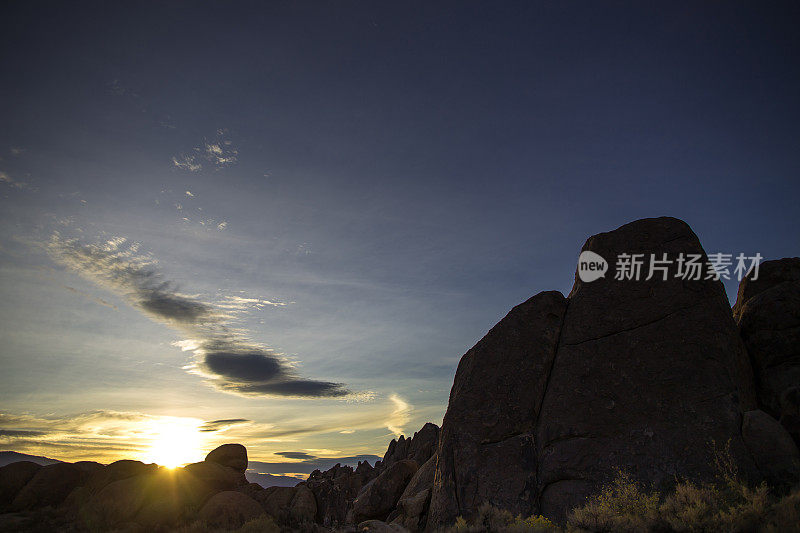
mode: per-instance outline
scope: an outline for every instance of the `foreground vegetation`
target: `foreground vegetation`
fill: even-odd
[[[480,507],[474,519],[468,522],[461,517],[447,533],[464,532],[566,532],[570,533],[587,532],[756,532],[770,533],[800,531],[800,487],[781,497],[773,495],[765,485],[751,488],[741,483],[726,485],[698,485],[691,483],[679,483],[671,493],[663,496],[657,492],[645,490],[625,473],[620,473],[615,480],[583,506],[572,511],[568,517],[566,526],[561,528],[542,516],[515,517],[509,512],[485,504]]]
[[[487,504],[481,506],[473,519],[468,522],[460,517],[454,526],[448,529],[448,533],[485,532],[565,532],[569,533],[592,532],[610,533],[615,532],[659,533],[678,532],[761,532],[765,533],[800,532],[800,485],[780,493],[764,484],[752,487],[740,479],[728,454],[718,454],[716,461],[719,477],[716,483],[698,484],[690,482],[678,482],[671,492],[664,494],[645,488],[625,472],[620,471],[614,480],[583,505],[569,513],[565,526],[559,526],[541,516],[522,518]]]

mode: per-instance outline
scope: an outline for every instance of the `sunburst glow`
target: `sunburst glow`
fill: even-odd
[[[152,462],[169,468],[173,468],[203,460],[205,440],[200,430],[201,420],[190,418],[164,417],[152,422],[148,430],[151,440],[150,446],[143,452],[143,461]]]

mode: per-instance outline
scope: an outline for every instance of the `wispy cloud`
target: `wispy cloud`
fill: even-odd
[[[221,302],[217,303],[217,307],[233,312],[244,312],[254,310],[260,310],[266,307],[284,307],[289,305],[287,302],[275,301],[263,298],[253,297],[232,296],[228,295],[222,297]]]
[[[232,309],[216,306],[184,293],[173,283],[164,279],[157,270],[157,263],[151,256],[139,253],[137,244],[129,245],[122,238],[114,239],[98,244],[83,244],[73,239],[63,240],[56,232],[45,247],[55,260],[121,296],[152,319],[166,324],[191,339],[175,344],[186,350],[191,350],[195,354],[194,363],[186,367],[190,372],[203,376],[219,390],[249,396],[325,397],[346,397],[351,394],[341,383],[303,378],[298,375],[293,363],[277,352],[261,344],[253,342],[242,332],[229,326],[229,321],[233,318]],[[230,305],[249,303],[233,300]],[[268,305],[259,299],[258,305]]]
[[[394,408],[389,418],[386,422],[387,429],[399,437],[403,432],[403,427],[410,421],[413,410],[413,406],[396,394],[391,394],[389,398],[393,404]]]
[[[203,424],[199,429],[200,432],[215,432],[224,431],[234,426],[251,423],[252,421],[247,419],[238,418],[234,419],[224,419],[209,421]]]
[[[0,171],[0,182],[7,184],[7,185],[20,190],[28,188],[28,184],[25,182],[15,180],[10,177],[6,172]]]
[[[75,288],[68,286],[62,286],[66,289],[74,293],[84,297],[90,300],[113,309],[118,310],[117,306],[103,299],[98,297],[79,290]]]
[[[202,170],[202,165],[198,162],[196,157],[192,155],[182,155],[178,156],[174,156],[172,159],[173,165],[183,170],[186,170],[190,172],[196,172]]]
[[[171,159],[175,167],[191,172],[197,172],[203,169],[203,161],[217,170],[236,164],[238,161],[238,150],[233,144],[229,137],[229,133],[227,129],[219,129],[214,137],[210,139],[206,138],[200,145],[195,147],[188,153],[183,153],[175,156]]]

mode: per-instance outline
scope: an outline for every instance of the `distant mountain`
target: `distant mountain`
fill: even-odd
[[[260,473],[249,470],[244,474],[249,482],[258,484],[265,488],[273,486],[288,487],[293,487],[304,480],[290,476],[284,476],[265,473]]]
[[[63,462],[58,460],[45,457],[25,454],[13,451],[0,451],[0,467],[5,466],[11,463],[22,461],[29,461],[43,466]]]

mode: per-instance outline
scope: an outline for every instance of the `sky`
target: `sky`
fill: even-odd
[[[708,252],[759,254],[768,259],[798,255],[800,172],[800,8],[796,3],[682,2],[68,2],[3,2],[0,19],[0,448],[70,460],[131,458],[178,464],[198,460],[217,444],[240,441],[270,473],[303,475],[320,461],[382,455],[390,439],[442,420],[458,361],[510,308],[543,290],[570,291],[579,249],[588,237],[640,218],[669,215],[688,221]],[[733,302],[737,281],[724,283]]]

